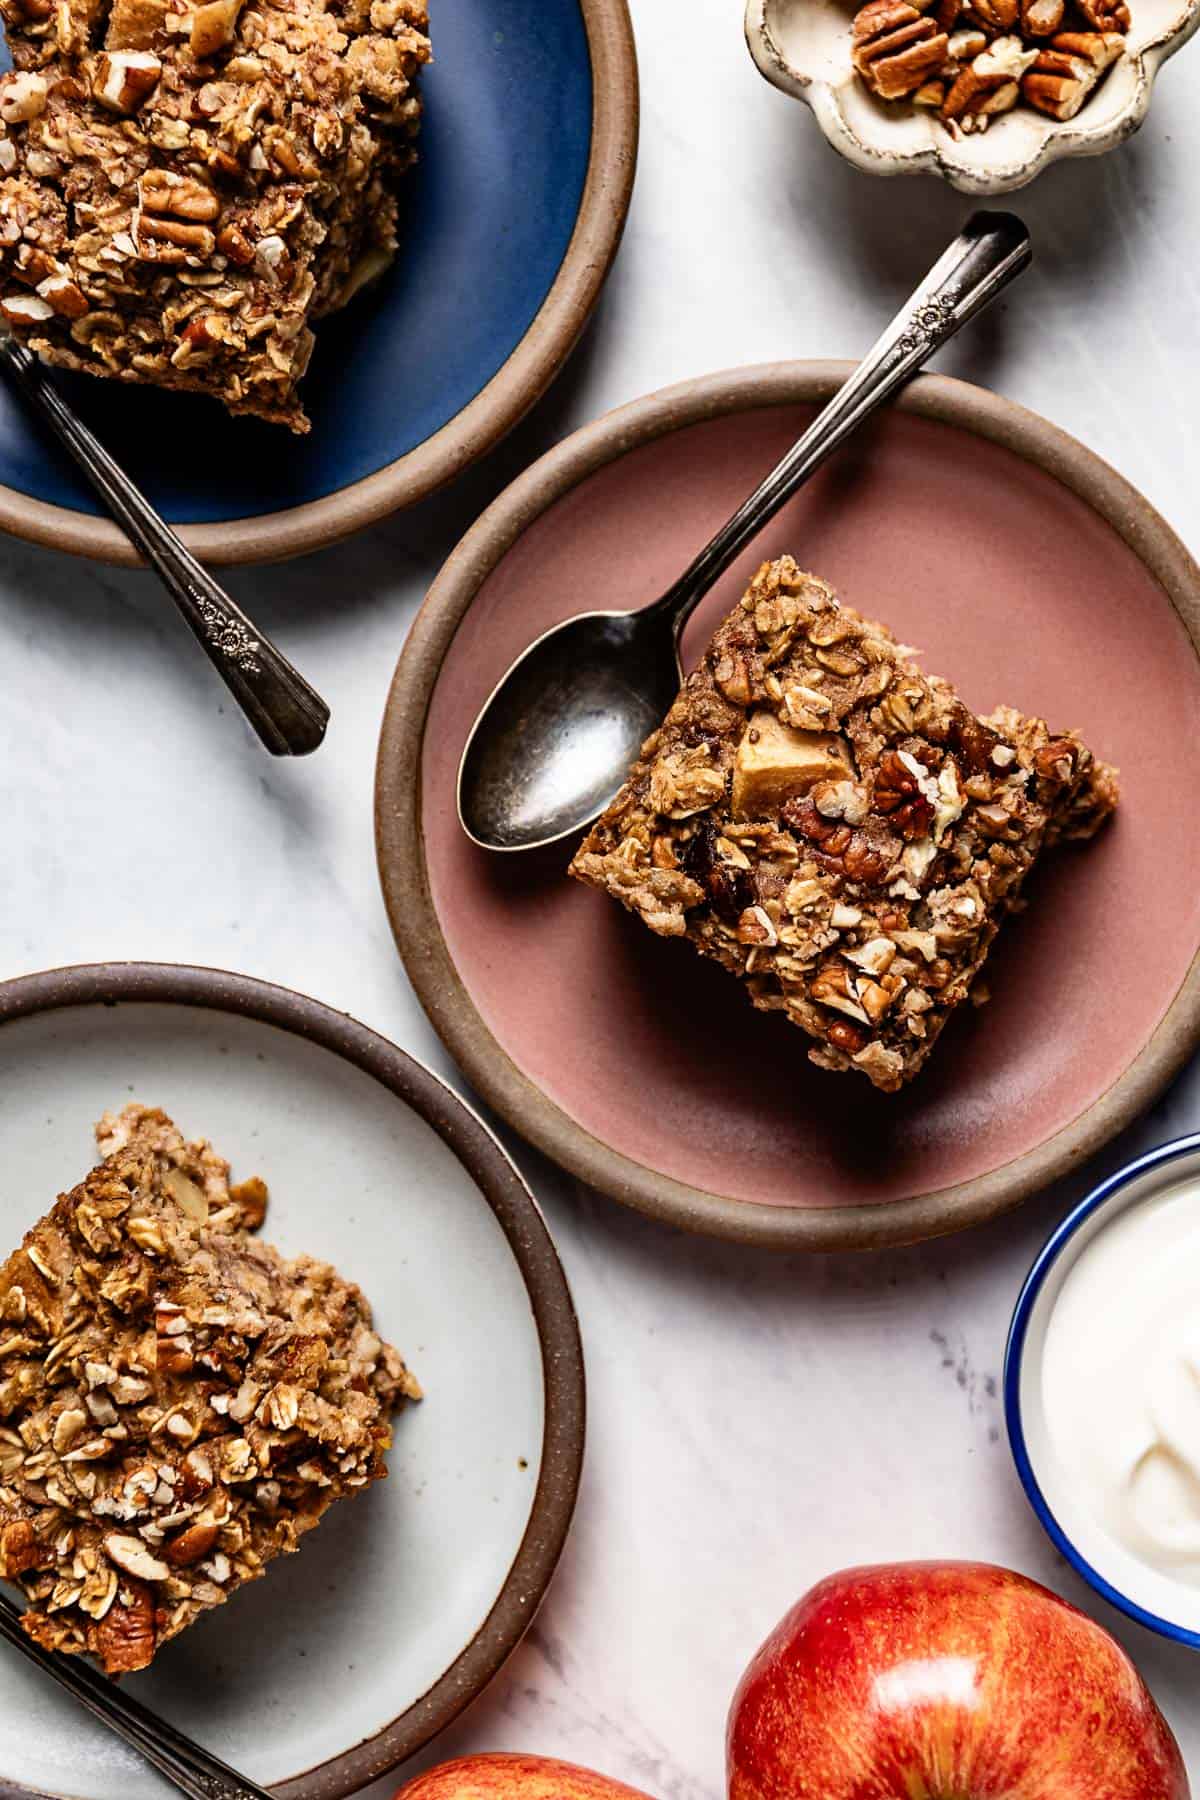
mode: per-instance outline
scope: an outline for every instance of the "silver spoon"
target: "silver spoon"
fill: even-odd
[[[63,1687],[91,1713],[118,1734],[191,1800],[274,1800],[268,1791],[242,1776],[162,1720],[80,1659],[50,1652],[33,1642],[20,1627],[18,1609],[0,1594],[0,1638],[24,1654]]]
[[[698,602],[759,530],[848,436],[968,321],[992,301],[1031,261],[1030,237],[1021,221],[1010,214],[977,212],[969,221],[854,373],[791,450],[664,596],[638,611],[581,613],[538,638],[501,680],[474,724],[460,763],[457,794],[459,818],[468,836],[482,847],[500,852],[541,848],[571,836],[592,822],[617,793],[644,740],[668,711],[683,678],[679,652],[682,630]]]
[[[0,336],[0,354],[9,373],[77,463],[111,514],[166,586],[192,632],[266,748],[277,756],[303,756],[315,751],[323,741],[330,716],[329,707],[274,645],[263,635],[191,553],[50,382],[36,355],[9,335]]]

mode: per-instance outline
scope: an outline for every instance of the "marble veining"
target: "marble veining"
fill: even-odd
[[[244,731],[207,663],[148,577],[97,569],[13,542],[0,543],[0,808],[8,851],[0,870],[0,977],[69,962],[126,957],[215,963],[288,984],[353,1013],[454,1078],[395,956],[375,877],[371,816],[373,755],[390,672],[416,608],[443,558],[500,487],[572,428],[651,388],[737,362],[860,354],[963,220],[969,204],[938,181],[876,182],[831,153],[806,111],[764,83],[745,52],[738,7],[725,0],[632,0],[645,90],[641,162],[628,235],[597,318],[557,386],[498,453],[449,491],[331,552],[282,568],[233,572],[229,588],[331,702],[334,720],[322,752],[296,766],[271,762]],[[913,1556],[983,1556],[1027,1571],[1092,1609],[1132,1649],[1200,1777],[1194,1661],[1094,1602],[1052,1553],[1020,1493],[993,1391],[1016,1290],[1047,1230],[1097,1173],[1091,1168],[1010,1216],[964,1237],[871,1258],[772,1256],[675,1235],[578,1188],[508,1137],[550,1216],[579,1305],[590,1366],[590,1449],[577,1520],[559,1575],[533,1631],[496,1683],[421,1763],[485,1748],[528,1748],[592,1764],[662,1800],[721,1800],[724,1712],[744,1664],[781,1614],[815,1578],[847,1563]],[[1194,338],[1200,294],[1197,122],[1183,58],[1164,69],[1144,131],[1119,152],[1054,167],[1015,201],[1035,240],[1036,264],[998,310],[961,335],[938,365],[1036,408],[1111,460],[1194,542],[1199,388]],[[1200,1125],[1200,1086],[1194,1069],[1099,1165]],[[372,1800],[393,1794],[394,1778],[367,1789]],[[931,541],[953,521],[931,517]]]

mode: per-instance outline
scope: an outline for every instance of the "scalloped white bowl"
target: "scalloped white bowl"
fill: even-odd
[[[899,102],[884,102],[871,93],[853,70],[850,54],[854,0],[747,0],[746,37],[758,69],[777,87],[809,105],[827,139],[841,154],[865,171],[883,176],[932,170],[966,193],[991,196],[1020,188],[1059,157],[1099,154],[1118,145],[1139,128],[1147,112],[1155,77],[1162,64],[1188,41],[1200,23],[1200,0],[1131,0],[1132,23],[1127,51],[1073,120],[1059,123],[1023,105],[993,122],[987,131],[956,140],[932,114]]]

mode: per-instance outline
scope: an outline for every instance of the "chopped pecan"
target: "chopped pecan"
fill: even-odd
[[[970,772],[978,773],[987,768],[997,748],[1001,746],[999,734],[974,715],[962,703],[956,703],[952,712],[946,741],[959,756]]]
[[[74,320],[84,316],[89,310],[88,300],[78,285],[67,274],[58,273],[48,276],[38,284],[37,292],[59,316]]]
[[[1075,8],[1091,29],[1101,33],[1113,32],[1128,33],[1131,23],[1131,15],[1126,0],[1075,0]]]
[[[217,312],[206,312],[194,316],[186,325],[179,342],[171,356],[173,366],[182,367],[211,358],[233,339],[239,344],[243,341],[236,337],[225,314]]]
[[[219,1534],[217,1525],[196,1523],[184,1530],[163,1547],[163,1559],[173,1567],[178,1568],[192,1566],[211,1554],[216,1546]]]
[[[94,1629],[95,1650],[108,1674],[132,1672],[148,1667],[154,1657],[156,1646],[155,1608],[151,1590],[141,1581],[125,1577],[119,1583],[115,1599],[104,1617]]]
[[[192,12],[190,34],[190,50],[197,60],[207,59],[233,40],[244,0],[207,0],[204,4],[197,5]]]
[[[961,71],[962,66],[968,63],[987,48],[988,38],[981,29],[970,27],[954,32],[949,39],[947,64],[944,74],[952,79]]]
[[[751,947],[774,947],[778,942],[778,935],[771,917],[761,905],[753,905],[745,910],[739,918],[736,935],[739,943]]]
[[[842,821],[827,819],[818,810],[810,795],[788,803],[783,812],[784,823],[814,845],[819,858],[826,866],[845,874],[848,879],[870,885],[879,885],[894,865],[901,848],[901,841],[882,820],[870,817],[862,827],[850,827]]]
[[[1053,787],[1065,787],[1074,780],[1077,769],[1078,747],[1067,739],[1056,739],[1049,742],[1034,754],[1034,769],[1039,780]]]
[[[1021,39],[1015,35],[996,38],[987,49],[979,54],[958,75],[943,104],[941,116],[948,121],[954,121],[961,130],[983,130],[991,118],[1013,109],[1020,95],[1020,80],[1036,59],[1037,50],[1026,50]]]
[[[863,829],[855,831],[841,859],[845,873],[850,880],[870,886],[878,885],[884,881],[895,862],[900,848],[899,840],[886,832],[881,832],[876,821],[869,821]]]
[[[46,300],[34,295],[17,294],[0,297],[0,313],[8,324],[16,328],[24,328],[43,323],[55,316],[53,307]]]
[[[840,962],[832,961],[817,969],[810,983],[810,996],[814,1003],[834,1009],[867,1026],[872,1022],[858,999],[854,977]]]
[[[1020,823],[1005,807],[999,804],[976,806],[971,815],[972,821],[980,832],[986,837],[993,840],[1007,839],[1017,841],[1022,834]]]
[[[1012,31],[1018,22],[1019,12],[1019,0],[970,0],[970,10],[972,15],[986,31],[992,34],[1006,34]]]
[[[874,809],[887,817],[890,825],[906,839],[922,837],[928,830],[934,815],[933,803],[922,793],[916,774],[907,767],[896,750],[888,750],[882,758],[876,773],[873,800]]]
[[[139,199],[143,212],[167,216],[192,223],[209,223],[218,218],[221,209],[219,197],[208,184],[192,176],[184,176],[163,168],[146,170],[139,183]]]
[[[749,622],[739,618],[737,629],[728,634],[713,664],[713,679],[720,693],[733,705],[739,707],[749,706],[759,694],[761,673],[756,636]]]
[[[215,238],[210,228],[200,224],[191,224],[178,219],[149,216],[143,213],[137,223],[135,242],[140,259],[176,266],[190,262],[207,262],[215,251]]]
[[[828,1041],[847,1055],[853,1056],[861,1052],[870,1040],[867,1031],[843,1017],[830,1023],[827,1033]]]
[[[1061,29],[1065,11],[1064,0],[1021,0],[1021,29],[1026,38],[1039,38],[1050,37]]]
[[[1074,118],[1106,72],[1124,51],[1125,41],[1119,32],[1067,33],[1058,34],[1049,40],[1022,81],[1021,92],[1028,103],[1061,122]]]
[[[216,248],[238,267],[247,267],[255,262],[255,250],[242,228],[237,223],[229,223],[223,227],[216,237]]]
[[[23,242],[17,249],[15,260],[15,273],[19,279],[34,286],[60,272],[60,266],[57,261],[38,245]]]
[[[4,1527],[0,1534],[0,1577],[10,1580],[29,1570],[45,1565],[53,1559],[52,1551],[40,1543],[29,1520],[18,1520]]]
[[[859,74],[876,93],[887,100],[911,94],[940,73],[946,57],[949,35],[905,0],[870,0],[854,18],[852,60]],[[851,671],[860,667],[855,661]]]
[[[35,72],[16,72],[0,76],[0,121],[7,125],[25,123],[42,115],[46,111],[48,84],[44,76]]]
[[[158,56],[148,51],[105,51],[97,59],[93,79],[92,92],[98,102],[111,111],[124,115],[133,114],[156,87],[162,75],[162,63]]]
[[[782,816],[784,824],[818,847],[827,857],[838,859],[849,846],[854,831],[842,822],[825,818],[818,810],[810,795],[789,802],[784,808]]]

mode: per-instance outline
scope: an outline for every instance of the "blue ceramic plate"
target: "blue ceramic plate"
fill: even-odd
[[[228,562],[260,560],[318,547],[424,495],[486,451],[543,392],[581,331],[618,245],[632,182],[637,130],[637,70],[625,0],[432,0],[434,63],[427,73],[420,161],[403,190],[402,248],[395,267],[377,286],[323,326],[303,394],[314,428],[305,440],[252,419],[229,419],[214,402],[64,375],[57,377],[79,411],[165,514],[205,558]],[[18,534],[96,557],[135,560],[68,463],[9,391],[0,390],[0,525]]]

